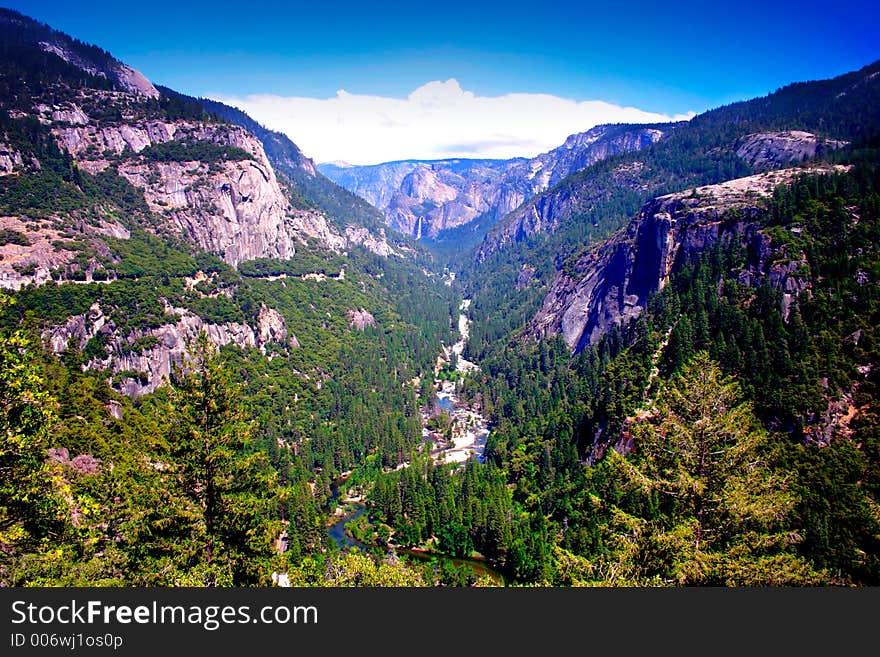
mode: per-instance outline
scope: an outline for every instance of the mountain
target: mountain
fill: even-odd
[[[653,147],[604,160],[546,190],[506,217],[488,235],[478,251],[478,258],[484,259],[492,252],[524,237],[554,231],[563,226],[587,220],[597,224],[613,205],[634,212],[633,201],[639,204],[656,195],[695,185],[710,184],[823,155],[851,141],[859,141],[871,136],[866,131],[879,120],[877,107],[880,65],[875,63],[860,70],[829,80],[792,84],[765,97],[733,104],[704,113],[668,132]]]
[[[101,232],[124,238],[136,226],[128,209],[92,203],[92,194],[82,190],[81,179],[97,186],[135,188],[128,196],[143,196],[137,213],[156,230],[179,236],[224,259],[230,266],[258,257],[291,258],[298,244],[312,237],[329,248],[342,249],[346,240],[333,231],[320,211],[295,208],[280,185],[260,141],[249,132],[203,111],[198,105],[174,95],[162,95],[146,78],[96,48],[87,47],[13,13],[0,14],[5,47],[17,50],[3,59],[3,103],[7,159],[21,164],[21,173],[6,167],[4,210],[12,229],[21,229],[29,219],[30,252],[0,263],[5,287],[85,273],[87,281],[100,265],[98,256],[87,258],[75,245],[89,243],[100,252]],[[74,217],[85,225],[66,243],[57,239]],[[51,58],[57,76],[38,79],[46,57]]]
[[[773,584],[818,581],[846,584],[880,582],[880,525],[876,517],[880,449],[876,437],[878,376],[877,361],[878,182],[880,177],[880,61],[834,79],[792,84],[766,96],[713,110],[677,127],[648,148],[607,158],[564,179],[515,210],[493,228],[456,278],[470,298],[471,329],[465,357],[479,364],[482,375],[469,380],[465,397],[488,415],[494,429],[487,445],[487,460],[503,470],[534,531],[561,531],[556,557],[535,558],[527,565],[552,581],[573,583],[568,567],[584,567],[582,580],[635,585],[767,583],[760,564],[773,564]],[[741,474],[766,502],[780,491],[767,482],[787,480],[788,501],[769,526],[750,515],[758,535],[775,525],[789,539],[741,543],[732,535],[719,542],[705,536],[705,507],[682,512],[680,493],[665,487],[683,479],[700,488],[712,478],[689,466],[691,436],[730,437],[745,426],[757,431],[751,438],[705,454],[729,454],[761,444]],[[712,537],[745,508],[719,492],[712,501],[725,509],[725,521],[711,525]],[[777,473],[768,479],[757,475],[757,463],[771,467]],[[739,416],[734,423],[722,419],[732,407]],[[841,516],[829,496],[848,508]],[[656,466],[654,483],[643,475]]]
[[[806,157],[830,158],[848,143],[859,145],[874,139],[880,118],[878,104],[880,92],[880,61],[837,78],[789,85],[767,96],[711,110],[677,126],[648,148],[607,158],[569,176],[525,203],[494,226],[473,252],[473,261],[460,257],[459,279],[474,298],[475,338],[469,344],[472,358],[490,349],[493,343],[522,328],[539,309],[559,270],[587,254],[627,224],[649,200],[657,196],[753,175],[771,168],[799,163]]]
[[[155,99],[159,97],[159,92],[141,73],[117,60],[101,48],[80,41],[9,9],[0,8],[0,19],[3,25],[3,56],[7,61],[15,59],[38,59],[44,62],[52,60],[42,58],[39,53],[33,51],[33,46],[37,45],[40,51],[54,55],[90,75],[104,79],[126,92]]]
[[[290,289],[279,297],[253,289],[267,279],[332,276],[360,290],[339,289],[323,305],[328,308],[348,298],[338,314],[389,307],[390,296],[405,304],[409,295],[358,279],[357,267],[367,267],[393,286],[399,277],[424,276],[428,255],[401,236],[387,232],[373,208],[318,174],[310,160],[285,136],[268,131],[238,110],[159,87],[99,48],[82,43],[13,11],[0,11],[3,56],[0,67],[0,287],[22,291],[18,307],[30,307],[41,319],[41,334],[54,353],[63,354],[72,343],[84,352],[83,368],[105,373],[114,388],[134,397],[156,391],[185,354],[187,341],[203,330],[216,345],[258,349],[265,355],[268,344],[300,349],[316,329],[307,322],[295,334],[287,326],[297,318],[277,312],[285,296],[302,294],[295,282],[279,284]],[[326,310],[310,309],[327,326]],[[375,265],[374,257],[398,261]]]
[[[479,237],[503,212],[505,188],[513,207],[475,250],[459,252],[454,272],[440,270],[425,245],[392,231],[367,204],[323,177],[290,139],[262,127],[237,110],[153,84],[105,52],[8,10],[0,21],[0,586],[471,585],[743,586],[876,585],[880,582],[880,294],[880,62],[833,80],[800,83],[669,126],[602,126],[535,160],[396,163],[373,171],[385,196],[416,212],[400,216],[433,246]],[[337,549],[340,532],[355,540],[355,553]],[[474,216],[454,229],[443,223],[465,210]],[[447,462],[453,448],[466,462]]]
[[[426,249],[385,227],[377,211],[322,176],[289,138],[267,130],[239,111],[155,85],[102,49],[78,41],[14,11],[0,10],[0,323],[0,406],[17,411],[2,416],[5,440],[26,440],[27,454],[3,452],[4,479],[0,486],[0,583],[5,584],[269,585],[274,569],[294,570],[306,555],[322,559],[326,549],[325,506],[336,505],[330,485],[340,474],[368,461],[380,468],[395,467],[423,443],[420,406],[429,401],[438,353],[456,338],[450,321],[460,303],[456,291],[444,283]],[[187,464],[214,457],[225,474],[183,489],[198,474]],[[222,522],[203,504],[206,489],[219,491]],[[200,396],[213,424],[193,420],[194,396]],[[383,570],[420,582],[410,568],[389,566]],[[217,545],[218,561],[191,556],[209,553]],[[205,539],[205,524],[225,528]],[[205,439],[188,442],[187,425]],[[284,555],[275,548],[284,536]]]
[[[490,226],[526,200],[574,172],[613,155],[641,149],[655,142],[675,125],[660,124],[655,126],[617,125],[598,126],[587,132],[571,135],[562,146],[530,159],[494,160],[457,159],[430,161],[403,161],[367,166],[320,164],[317,168],[331,179],[383,211],[390,226],[416,238],[436,239],[445,231],[465,226],[479,219]]]
[[[294,197],[294,204],[306,209],[315,208],[323,212],[336,229],[344,233],[350,242],[362,244],[384,255],[394,250],[387,239],[395,240],[399,237],[386,236],[383,216],[376,208],[327,178],[317,169],[312,159],[308,158],[286,135],[266,128],[238,109],[210,99],[200,98],[196,101],[208,111],[248,130],[260,140],[269,159],[277,173],[285,179]]]
[[[793,252],[787,240],[773,239],[762,227],[759,216],[779,185],[789,185],[801,176],[847,170],[844,166],[815,165],[811,167],[782,169],[659,197],[646,204],[634,219],[611,239],[566,266],[557,275],[531,325],[531,329],[538,337],[561,335],[575,354],[595,344],[609,331],[637,318],[647,307],[649,298],[667,286],[673,271],[683,263],[696,261],[721,243],[736,242],[748,256],[737,271],[738,281],[753,288],[765,285],[781,294],[782,318],[788,319],[791,306],[808,286],[801,273],[805,265],[803,252]]]

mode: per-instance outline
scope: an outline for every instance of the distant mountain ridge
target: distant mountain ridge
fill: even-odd
[[[430,161],[407,160],[367,166],[319,164],[318,169],[332,180],[365,199],[384,212],[388,225],[416,238],[436,238],[444,231],[461,227],[479,219],[492,225],[533,196],[575,172],[613,155],[642,149],[656,142],[677,124],[636,125],[623,124],[597,126],[586,132],[569,136],[562,146],[532,158],[517,158],[506,160],[454,158]]]

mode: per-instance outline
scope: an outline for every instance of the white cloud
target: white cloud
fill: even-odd
[[[355,164],[366,164],[405,159],[436,159],[452,157],[489,158],[531,157],[562,144],[567,136],[603,123],[645,123],[689,119],[693,114],[670,116],[595,100],[580,102],[551,95],[518,93],[484,98],[462,89],[456,79],[429,82],[415,90],[405,99],[353,94],[340,89],[334,97],[325,99],[256,95],[244,97],[216,97],[220,101],[238,107],[269,128],[284,132],[309,156],[320,162],[340,160]]]

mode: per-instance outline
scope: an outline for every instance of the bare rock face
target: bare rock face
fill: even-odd
[[[2,141],[3,135],[0,135],[0,176],[7,175],[13,172],[14,169],[23,165],[23,159],[21,153],[14,149],[8,144]]]
[[[587,215],[595,205],[608,198],[613,191],[619,188],[638,190],[642,184],[639,179],[640,172],[644,170],[644,163],[637,160],[619,165],[609,172],[606,184],[593,185],[567,184],[558,185],[547,191],[539,194],[514,209],[498,224],[492,229],[478,249],[477,256],[478,262],[482,262],[493,253],[512,243],[520,241],[532,235],[555,232],[571,217],[577,215]]]
[[[351,327],[361,331],[364,331],[367,326],[376,327],[377,323],[373,315],[365,309],[361,308],[357,310],[349,310],[348,313],[349,322]]]
[[[66,243],[59,228],[51,220],[25,221],[20,218],[0,216],[0,230],[8,230],[24,238],[21,243],[9,242],[0,245],[0,288],[17,290],[28,284],[41,285],[53,279],[52,271],[67,272],[71,270],[81,271],[84,275],[82,282],[91,282],[99,265],[93,258],[87,266],[74,262],[77,251],[57,245]],[[114,218],[108,216],[103,219],[93,222],[78,221],[66,222],[74,225],[78,232],[86,236],[99,254],[106,254],[106,247],[100,239],[104,235],[124,239],[131,237],[129,231]]]
[[[757,169],[767,169],[776,168],[816,157],[820,157],[831,151],[845,146],[847,142],[825,139],[808,132],[792,130],[794,131],[758,133],[745,136],[738,140],[735,146],[735,151],[738,156]]]
[[[267,307],[263,303],[261,305],[257,321],[258,327],[257,338],[261,344],[273,342],[281,343],[288,339],[288,335],[285,321],[278,311]]]
[[[166,315],[171,321],[157,328],[136,329],[124,336],[120,335],[114,322],[108,319],[100,305],[95,302],[86,314],[69,317],[65,323],[48,329],[42,337],[55,353],[62,353],[71,342],[81,350],[92,338],[101,335],[105,344],[103,357],[95,358],[83,365],[84,369],[95,369],[107,371],[113,388],[131,397],[153,392],[167,380],[176,364],[182,362],[187,352],[187,344],[203,331],[216,346],[234,345],[240,348],[259,348],[264,354],[269,344],[299,346],[294,335],[289,338],[284,318],[275,310],[261,305],[255,328],[245,324],[230,322],[219,324],[208,323],[186,309],[172,307],[166,304]]]
[[[348,245],[357,245],[362,246],[373,253],[382,257],[387,257],[391,255],[401,255],[388,241],[387,236],[384,230],[380,229],[377,237],[364,227],[349,225],[345,231],[345,238]]]
[[[805,173],[828,172],[832,167],[818,167],[810,170],[798,169],[779,170],[656,198],[648,203],[630,223],[614,237],[579,259],[571,271],[560,271],[531,324],[532,332],[536,337],[561,334],[574,353],[596,342],[609,330],[639,316],[645,307],[649,296],[664,287],[676,264],[697,255],[721,240],[736,240],[746,248],[750,261],[739,274],[740,282],[755,286],[763,282],[783,291],[783,307],[786,315],[794,299],[809,288],[804,269],[806,262],[802,254],[789,254],[785,245],[774,244],[760,229],[759,219],[763,212],[761,201],[771,196],[775,187]]]
[[[312,236],[330,248],[341,249],[346,241],[332,230],[322,213],[293,208],[282,190],[259,140],[244,129],[236,126],[183,121],[148,121],[115,125],[61,123],[52,127],[60,146],[72,154],[81,168],[95,174],[110,165],[103,155],[107,151],[117,156],[132,153],[118,167],[119,173],[134,185],[142,189],[150,209],[166,218],[171,227],[206,250],[218,254],[233,267],[246,260],[263,257],[289,259],[296,251],[296,243]],[[210,143],[240,148],[249,154],[252,159],[226,160],[220,163],[193,161],[154,162],[138,156],[146,147],[171,141]]]
[[[658,141],[664,134],[663,130],[638,126],[597,126],[589,131],[570,136],[562,146],[531,159],[491,160],[456,159],[432,161],[406,161],[367,166],[353,166],[345,164],[321,164],[318,169],[332,180],[382,210],[389,226],[417,238],[436,237],[440,232],[466,224],[482,217],[496,222],[530,198],[571,174],[610,156],[644,148]]]
[[[43,50],[54,53],[69,63],[93,75],[111,79],[128,92],[152,98],[159,98],[159,92],[142,73],[116,60],[101,62],[90,59],[70,47],[60,39],[54,39],[50,41],[39,43]]]
[[[535,193],[545,190],[566,177],[591,165],[615,155],[642,150],[659,141],[665,133],[663,129],[635,126],[625,127],[602,125],[582,133],[578,133],[568,137],[563,145],[547,153],[538,156],[528,162],[530,177],[538,181],[535,187]]]

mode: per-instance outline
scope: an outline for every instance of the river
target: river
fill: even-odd
[[[504,586],[505,582],[503,575],[492,567],[483,559],[452,557],[420,550],[395,546],[394,550],[396,554],[423,561],[437,560],[439,562],[450,563],[457,568],[469,568],[476,577],[488,576],[497,586]],[[359,502],[346,502],[345,507],[345,513],[328,528],[327,533],[334,541],[340,550],[346,551],[353,548],[366,553],[370,547],[352,536],[346,531],[346,525],[366,515],[367,511],[365,505]],[[340,496],[343,491],[346,478],[340,477],[331,483],[331,502],[338,504]],[[367,517],[368,523],[372,524],[371,519]]]
[[[483,463],[486,441],[490,432],[485,417],[461,403],[456,394],[457,382],[449,380],[438,381],[436,396],[440,409],[448,413],[453,421],[452,439],[451,444],[431,434],[426,425],[432,415],[422,414],[423,436],[427,442],[437,445],[431,452],[437,462],[462,463],[471,458]],[[498,585],[504,585],[504,577],[483,559],[451,557],[411,548],[394,547],[397,554],[424,561],[436,560],[451,564],[458,568],[469,567],[477,577],[488,576]],[[342,508],[343,512],[328,528],[327,533],[341,550],[357,549],[361,551],[368,551],[369,547],[346,532],[346,525],[366,515],[368,510],[361,502],[347,501]],[[479,369],[477,365],[463,358],[462,354],[469,336],[469,319],[467,315],[471,299],[464,299],[459,308],[458,324],[460,339],[449,348],[444,347],[443,357],[447,360],[455,359],[457,371],[463,375]],[[344,484],[348,477],[340,477],[331,483],[331,501],[336,509],[339,505],[340,497],[345,491]]]
[[[451,436],[452,440],[448,443],[440,437],[430,432],[426,426],[432,415],[423,413],[423,437],[434,444],[432,454],[437,462],[462,463],[473,457],[479,462],[483,462],[486,443],[490,432],[487,420],[479,413],[461,403],[456,394],[458,382],[449,379],[436,381],[437,390],[436,395],[439,407],[450,415],[453,423]],[[467,315],[471,300],[465,298],[459,307],[458,324],[460,339],[449,348],[443,347],[442,359],[449,361],[455,359],[455,371],[463,375],[480,369],[477,365],[465,359],[462,355],[469,337],[469,319]]]

